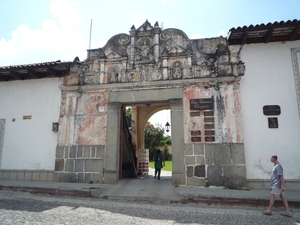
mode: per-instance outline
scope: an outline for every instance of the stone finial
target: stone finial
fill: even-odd
[[[131,30],[136,30],[134,25],[132,25]]]
[[[156,22],[154,25],[155,28],[159,28],[159,25],[157,21]]]
[[[72,64],[76,64],[81,62],[80,61],[78,56],[76,56],[73,61]]]

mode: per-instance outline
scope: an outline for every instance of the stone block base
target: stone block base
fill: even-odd
[[[247,188],[251,190],[252,189],[262,189],[269,190],[270,188],[270,180],[266,180],[260,179],[262,180],[256,179],[248,179],[247,182]],[[298,191],[300,188],[300,179],[296,179],[298,180],[285,180],[285,184],[287,192],[288,191]]]
[[[55,172],[54,175],[54,181],[57,182],[62,182],[81,183],[103,183],[103,174],[101,173],[74,173],[70,172],[70,173],[59,172]]]
[[[206,179],[204,178],[192,177],[188,177],[187,180],[187,186],[205,186],[206,184]]]
[[[173,172],[172,175],[172,180],[171,180],[173,185],[177,186],[178,185],[186,185],[185,178],[185,174],[178,174]]]
[[[0,170],[0,179],[16,180],[20,180],[39,181],[43,181],[52,182],[54,179],[54,171],[42,170]]]
[[[119,180],[119,173],[115,171],[105,171],[103,182],[103,183],[110,184],[114,184],[118,182]]]
[[[225,144],[185,144],[185,161],[187,185],[195,185],[204,186],[207,182],[200,182],[201,179],[206,180],[209,185],[219,186],[234,187],[232,188],[247,187],[246,172],[244,144]]]

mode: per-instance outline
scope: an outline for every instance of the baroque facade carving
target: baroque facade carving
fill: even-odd
[[[238,62],[239,55],[235,52],[231,53],[231,49],[228,47],[226,39],[222,37],[206,39],[189,39],[187,35],[182,31],[178,29],[169,29],[161,30],[157,22],[152,26],[147,20],[143,25],[136,29],[133,25],[128,34],[119,34],[112,37],[103,48],[88,50],[88,57],[82,65],[77,65],[78,81],[79,85],[107,84],[120,83],[143,82],[166,80],[196,79],[232,76],[239,76],[236,69]],[[70,77],[74,75],[76,68],[73,68]]]

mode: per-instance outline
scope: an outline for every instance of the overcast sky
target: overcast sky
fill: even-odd
[[[153,26],[156,21],[165,28],[174,28],[181,29],[191,38],[208,38],[221,36],[227,36],[228,31],[233,27],[254,25],[264,23],[300,19],[300,0],[171,0],[45,0],[0,0],[0,66],[27,64],[60,60],[65,61],[72,61],[77,55],[82,62],[86,57],[86,51],[89,47],[90,25],[92,20],[91,48],[103,47],[110,37],[119,33],[128,33],[133,24],[137,28],[143,24],[147,19]]]
[[[89,47],[90,23],[92,18],[92,37],[91,48],[100,48],[114,35],[120,33],[128,34],[132,24],[137,28],[143,24],[147,18],[153,26],[156,21],[165,28],[177,28],[182,30],[191,38],[226,36],[230,28],[247,25],[289,20],[300,19],[300,0],[197,0],[82,0],[0,0],[0,66],[26,64],[59,60],[64,61],[72,61],[77,56],[83,61],[86,57],[86,51]]]

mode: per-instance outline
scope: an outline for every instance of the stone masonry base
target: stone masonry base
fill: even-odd
[[[54,180],[54,171],[42,170],[0,170],[0,179],[15,180],[19,180],[38,181],[42,181],[53,182]]]

